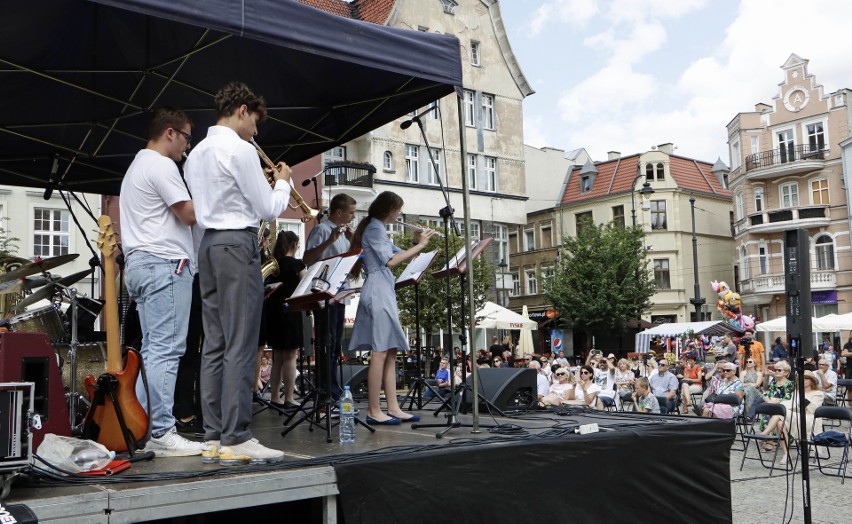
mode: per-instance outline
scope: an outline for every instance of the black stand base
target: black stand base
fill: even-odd
[[[412,429],[425,428],[432,428],[443,427],[444,429],[436,434],[436,438],[440,439],[451,430],[462,427],[469,428],[474,426],[470,424],[462,424],[458,419],[459,408],[464,406],[464,400],[469,393],[472,397],[472,389],[466,384],[457,386],[452,394],[447,397],[441,405],[435,411],[433,415],[437,417],[440,412],[449,407],[450,411],[446,416],[447,420],[446,424],[412,424]],[[500,417],[506,414],[480,394],[478,396],[480,401],[484,402],[492,413],[497,413]],[[484,425],[480,424],[478,428],[492,428],[497,425]]]
[[[418,376],[412,383],[408,391],[399,404],[403,406],[409,401],[408,410],[412,410],[416,402],[417,409],[422,409],[431,402],[436,399],[443,399],[438,390],[429,384],[424,377]],[[429,398],[424,402],[422,392],[423,394],[422,388],[424,387],[432,392],[433,396]]]
[[[318,388],[314,388],[314,390],[305,396],[297,409],[291,412],[283,414],[290,415],[284,422],[285,427],[281,432],[281,436],[285,436],[291,431],[305,421],[309,421],[309,431],[313,431],[314,425],[326,430],[326,440],[328,444],[332,442],[331,430],[335,424],[330,415],[336,403],[325,392]],[[375,433],[375,429],[356,416],[354,419],[356,423],[368,429],[371,433]],[[300,412],[304,413],[304,416],[293,425],[289,425],[290,421]],[[321,397],[325,397],[324,401]],[[312,403],[310,407],[307,406]]]

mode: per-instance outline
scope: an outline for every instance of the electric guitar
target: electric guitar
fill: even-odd
[[[104,315],[107,339],[107,364],[105,373],[96,379],[93,375],[87,376],[83,382],[92,402],[84,424],[84,436],[100,443],[112,451],[120,452],[128,451],[128,441],[141,447],[150,437],[149,420],[136,395],[135,386],[140,370],[140,355],[135,351],[128,351],[126,366],[122,366],[122,362],[118,316],[115,271],[113,258],[118,250],[116,233],[109,217],[103,214],[98,220],[99,228],[97,245],[104,258]]]

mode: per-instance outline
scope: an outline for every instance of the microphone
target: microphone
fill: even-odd
[[[303,187],[309,186],[312,182],[315,182],[315,179],[321,175],[326,171],[324,170],[323,170],[303,181],[302,184]]]
[[[400,128],[404,130],[409,128],[414,122],[420,122],[420,117],[424,116],[435,109],[434,106],[430,106],[430,107],[421,112],[410,119],[404,121],[400,124]]]
[[[58,158],[54,157],[52,166],[50,176],[49,182],[43,196],[44,200],[50,200],[53,192],[56,186],[56,176],[58,169]]]

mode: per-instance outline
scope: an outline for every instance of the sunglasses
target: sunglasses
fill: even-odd
[[[582,375],[590,375],[591,373],[587,371],[584,370],[579,373]]]
[[[567,373],[556,373],[556,376],[567,376]]]
[[[752,360],[748,360],[747,363],[749,364],[753,364],[756,362]]]

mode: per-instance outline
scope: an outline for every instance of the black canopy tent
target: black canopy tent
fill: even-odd
[[[58,161],[58,174],[69,189],[105,194],[118,194],[122,176],[136,152],[145,145],[149,109],[158,105],[176,105],[190,112],[198,136],[202,137],[215,120],[212,94],[229,80],[241,80],[267,99],[269,119],[261,125],[257,139],[269,156],[293,165],[369,131],[452,92],[463,84],[458,40],[452,36],[397,29],[343,18],[288,0],[45,0],[34,4],[20,0],[6,0],[0,8],[3,25],[0,44],[0,185],[47,186],[54,161]]]

